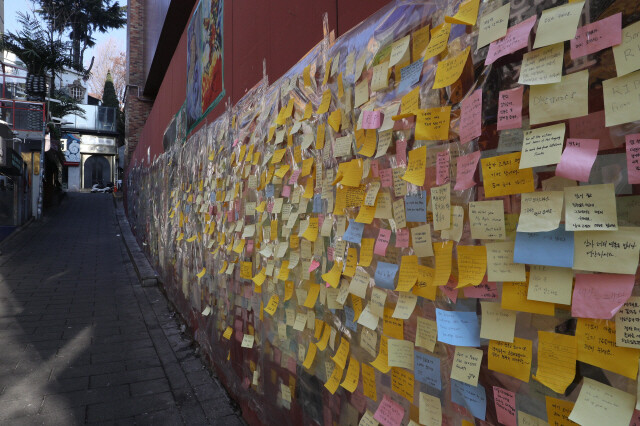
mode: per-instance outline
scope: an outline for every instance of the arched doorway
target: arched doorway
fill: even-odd
[[[111,181],[111,167],[108,160],[103,156],[97,155],[89,156],[84,163],[84,182],[83,187],[90,189],[94,184],[99,183],[106,184]]]

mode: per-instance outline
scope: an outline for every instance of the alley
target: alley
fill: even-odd
[[[106,424],[216,424],[233,425],[241,423],[223,389],[202,365],[169,309],[166,300],[157,288],[140,286],[119,232],[112,195],[69,193],[62,205],[49,212],[44,220],[32,224],[1,247],[0,266],[0,424],[30,424],[67,425],[91,423]]]

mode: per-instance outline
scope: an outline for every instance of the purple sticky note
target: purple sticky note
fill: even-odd
[[[514,89],[499,91],[498,109],[497,130],[503,130],[521,128],[522,126],[522,113],[523,91],[523,85]]]
[[[470,96],[464,99],[461,104],[461,115],[459,129],[460,142],[464,144],[480,136],[482,132],[481,122],[482,110],[482,90],[478,89]]]
[[[363,112],[362,129],[377,129],[381,127],[382,115],[381,111],[371,111],[365,110]]]
[[[633,134],[625,136],[626,142],[627,168],[628,176],[628,184],[636,184],[640,183],[640,134]]]
[[[474,176],[481,153],[479,150],[470,154],[463,156],[457,158],[457,172],[456,183],[453,189],[458,191],[465,190],[472,187],[476,184],[474,180]]]
[[[537,16],[535,15],[530,18],[508,29],[506,36],[491,43],[489,47],[486,60],[484,65],[489,65],[498,59],[504,56],[515,52],[528,46],[528,42],[530,33],[537,20]]]
[[[571,42],[571,58],[574,59],[597,52],[606,48],[620,44],[622,40],[622,13],[618,13],[609,17],[578,28],[575,38]]]
[[[573,293],[572,308],[572,316],[577,318],[610,319],[618,312],[631,295],[634,285],[635,275],[631,274],[575,274],[575,285]]]
[[[599,139],[570,139],[567,140],[566,148],[562,154],[560,162],[556,168],[556,176],[558,176],[583,182],[588,182],[590,173],[598,152]]]

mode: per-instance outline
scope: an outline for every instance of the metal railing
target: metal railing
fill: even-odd
[[[16,100],[0,98],[0,120],[7,122],[13,131],[37,132],[43,132],[46,118],[45,103],[39,102]]]
[[[91,105],[77,105],[85,111],[85,117],[81,117],[76,115],[70,114],[63,117],[63,123],[61,127],[62,130],[86,130],[102,132],[116,133],[117,129],[116,116],[116,108],[112,107],[108,107]]]

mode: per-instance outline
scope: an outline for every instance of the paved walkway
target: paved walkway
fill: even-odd
[[[50,425],[98,424],[201,425],[210,424],[243,425],[222,387],[203,367],[190,342],[184,337],[163,296],[157,288],[140,286],[119,233],[111,194],[69,194],[62,204],[41,221],[31,225],[4,244],[0,258],[0,424],[23,425],[43,424]]]

